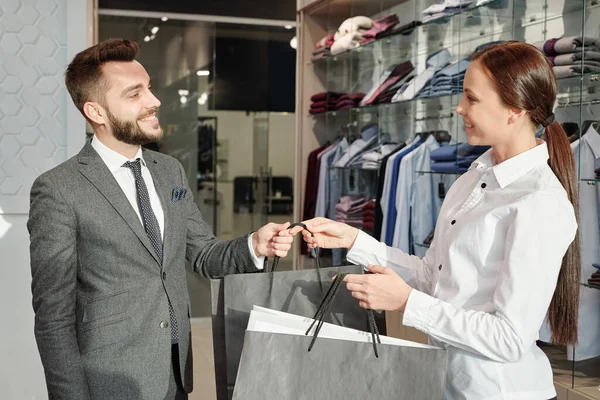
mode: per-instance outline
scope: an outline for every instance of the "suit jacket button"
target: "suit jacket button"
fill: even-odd
[[[167,321],[161,321],[160,323],[160,327],[164,329],[168,328],[169,324]]]

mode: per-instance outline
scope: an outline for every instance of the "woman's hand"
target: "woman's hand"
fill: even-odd
[[[398,275],[391,268],[369,265],[369,270],[373,274],[350,274],[345,276],[344,281],[349,291],[351,291],[353,297],[357,298],[361,307],[366,309],[392,311],[404,311],[410,294],[413,289]]]
[[[345,248],[350,249],[354,243],[358,234],[359,230],[344,223],[336,222],[326,218],[317,217],[303,222],[306,226],[308,231],[299,226],[293,228],[288,232],[294,235],[301,231],[306,242],[309,248],[313,248],[317,247],[324,248]]]

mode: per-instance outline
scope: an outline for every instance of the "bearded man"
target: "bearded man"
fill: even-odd
[[[185,275],[186,260],[196,272],[208,277],[218,277],[233,273],[253,272],[263,268],[265,257],[285,256],[291,247],[292,237],[277,235],[289,225],[267,224],[256,232],[230,241],[218,241],[201,217],[182,166],[175,158],[140,147],[161,139],[163,133],[157,115],[161,103],[153,94],[149,76],[143,66],[135,60],[139,47],[133,41],[113,39],[86,49],[75,56],[66,71],[66,85],[74,103],[94,129],[93,137],[76,156],[38,177],[32,188],[29,221],[33,306],[35,313],[35,335],[44,369],[50,399],[162,399],[185,399],[192,390],[192,360],[190,324],[190,304]]]

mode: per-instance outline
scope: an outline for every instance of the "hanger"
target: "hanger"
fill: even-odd
[[[596,130],[598,130],[598,121],[596,120],[585,120],[582,124],[581,135],[583,136],[588,131],[590,127],[592,127]]]

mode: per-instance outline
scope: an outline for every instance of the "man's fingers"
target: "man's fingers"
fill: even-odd
[[[277,250],[283,250],[287,251],[291,249],[291,245],[288,243],[272,243],[271,246],[272,249]]]
[[[289,244],[293,243],[294,239],[293,236],[276,236],[272,238],[272,242],[274,243],[285,244]]]

